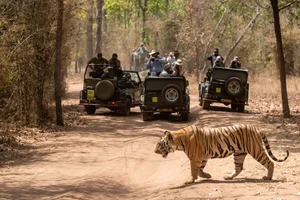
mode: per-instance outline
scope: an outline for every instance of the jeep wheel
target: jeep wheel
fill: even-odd
[[[142,115],[143,121],[148,121],[151,114],[152,113],[147,112],[143,112]]]
[[[182,96],[182,92],[180,88],[176,85],[172,84],[168,84],[170,85],[165,86],[162,91],[162,100],[166,103],[173,104],[178,102]]]
[[[188,113],[187,112],[185,113],[181,113],[182,121],[188,121]]]
[[[131,103],[130,99],[127,98],[125,101],[124,107],[123,105],[120,109],[120,114],[127,116],[129,116],[130,115]]]
[[[239,105],[237,106],[238,110],[238,112],[244,112],[245,108],[245,107],[244,103],[243,105]]]
[[[88,106],[84,106],[85,110],[88,115],[94,115],[96,110],[96,107],[95,106],[91,106],[87,105]]]
[[[233,96],[238,96],[242,94],[244,89],[243,83],[241,81],[238,77],[232,77],[228,79],[225,83],[225,90],[228,95]]]
[[[112,82],[108,80],[102,80],[96,84],[95,89],[95,93],[96,97],[100,99],[101,100],[106,100],[110,99],[113,95],[115,91],[115,90],[114,86]]]
[[[232,110],[236,110],[238,106],[237,104],[231,104],[231,108]]]
[[[200,99],[200,104],[199,102],[200,106],[203,106],[203,99],[201,94]]]
[[[202,105],[203,109],[209,109],[210,105],[210,102],[205,100],[203,100]]]

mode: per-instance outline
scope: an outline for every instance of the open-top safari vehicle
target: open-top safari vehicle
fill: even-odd
[[[190,112],[190,99],[189,94],[187,89],[188,83],[185,77],[181,76],[182,77],[167,77],[149,76],[145,78],[143,95],[141,96],[142,100],[141,110],[143,119],[143,121],[149,120],[151,116],[156,112],[161,113],[165,115],[169,115],[172,113],[179,113],[181,116],[183,121],[188,121],[188,116]]]
[[[141,102],[140,96],[143,88],[141,79],[137,71],[127,70],[119,70],[117,74],[112,74],[114,70],[113,67],[115,66],[105,64],[101,65],[88,65],[85,70],[83,88],[80,92],[80,105],[83,105],[87,114],[92,115],[95,113],[97,108],[103,107],[107,108],[112,111],[118,112],[122,115],[130,115],[130,111],[131,107],[140,106]],[[104,70],[95,71],[95,66],[100,67]]]
[[[226,105],[231,105],[231,110],[236,110],[236,109],[240,112],[244,112],[245,105],[248,105],[248,95],[249,91],[248,74],[248,70],[242,69],[237,69],[221,67],[214,67],[208,71],[207,75],[204,79],[203,82],[199,83],[199,99],[200,105],[205,109],[209,109],[211,103],[222,103]]]

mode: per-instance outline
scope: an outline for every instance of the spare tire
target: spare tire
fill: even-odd
[[[115,89],[113,83],[108,80],[101,80],[101,81],[97,83],[95,89],[95,93],[96,97],[100,99],[101,100],[106,100],[110,99],[113,95],[115,91]]]
[[[173,104],[179,102],[182,97],[182,92],[180,88],[181,87],[177,87],[179,86],[172,84],[168,84],[170,85],[165,86],[162,91],[162,100],[166,103]]]
[[[225,90],[228,95],[233,96],[238,96],[242,94],[243,94],[244,90],[244,86],[241,80],[237,77],[232,77],[228,79],[225,83]]]

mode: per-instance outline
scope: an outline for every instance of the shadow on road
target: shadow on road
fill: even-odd
[[[192,184],[184,184],[180,186],[173,187],[169,188],[173,190],[175,189],[179,189],[188,187],[204,183],[224,184],[228,184],[245,183],[278,183],[283,182],[285,181],[277,180],[269,180],[257,179],[241,178],[242,179],[226,180],[220,180],[206,179],[198,181]]]

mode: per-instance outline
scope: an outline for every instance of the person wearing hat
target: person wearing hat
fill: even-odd
[[[166,60],[167,62],[164,66],[164,70],[168,72],[170,74],[174,73],[173,72],[174,65],[173,65],[175,61],[175,58],[173,52],[170,52],[169,55]]]
[[[210,56],[206,59],[209,60],[210,60],[211,64],[210,68],[213,68],[216,58],[219,56],[219,52],[218,48],[215,48],[214,51],[213,55]],[[223,60],[222,56],[220,56],[222,59]]]
[[[174,70],[172,76],[183,76],[182,66],[182,62],[179,58],[178,60],[174,62]]]
[[[223,61],[223,60],[221,56],[217,56],[214,62],[213,68],[216,67],[225,67]]]
[[[233,59],[228,67],[230,68],[234,68],[239,69],[241,68],[241,63],[239,61],[238,56],[234,56],[234,59]]]
[[[159,57],[159,52],[158,52],[154,50],[152,50],[149,55],[150,55],[150,56],[146,64],[146,68],[150,70],[150,73],[154,72],[158,75],[163,71],[163,67],[164,61],[162,57],[160,55]]]

